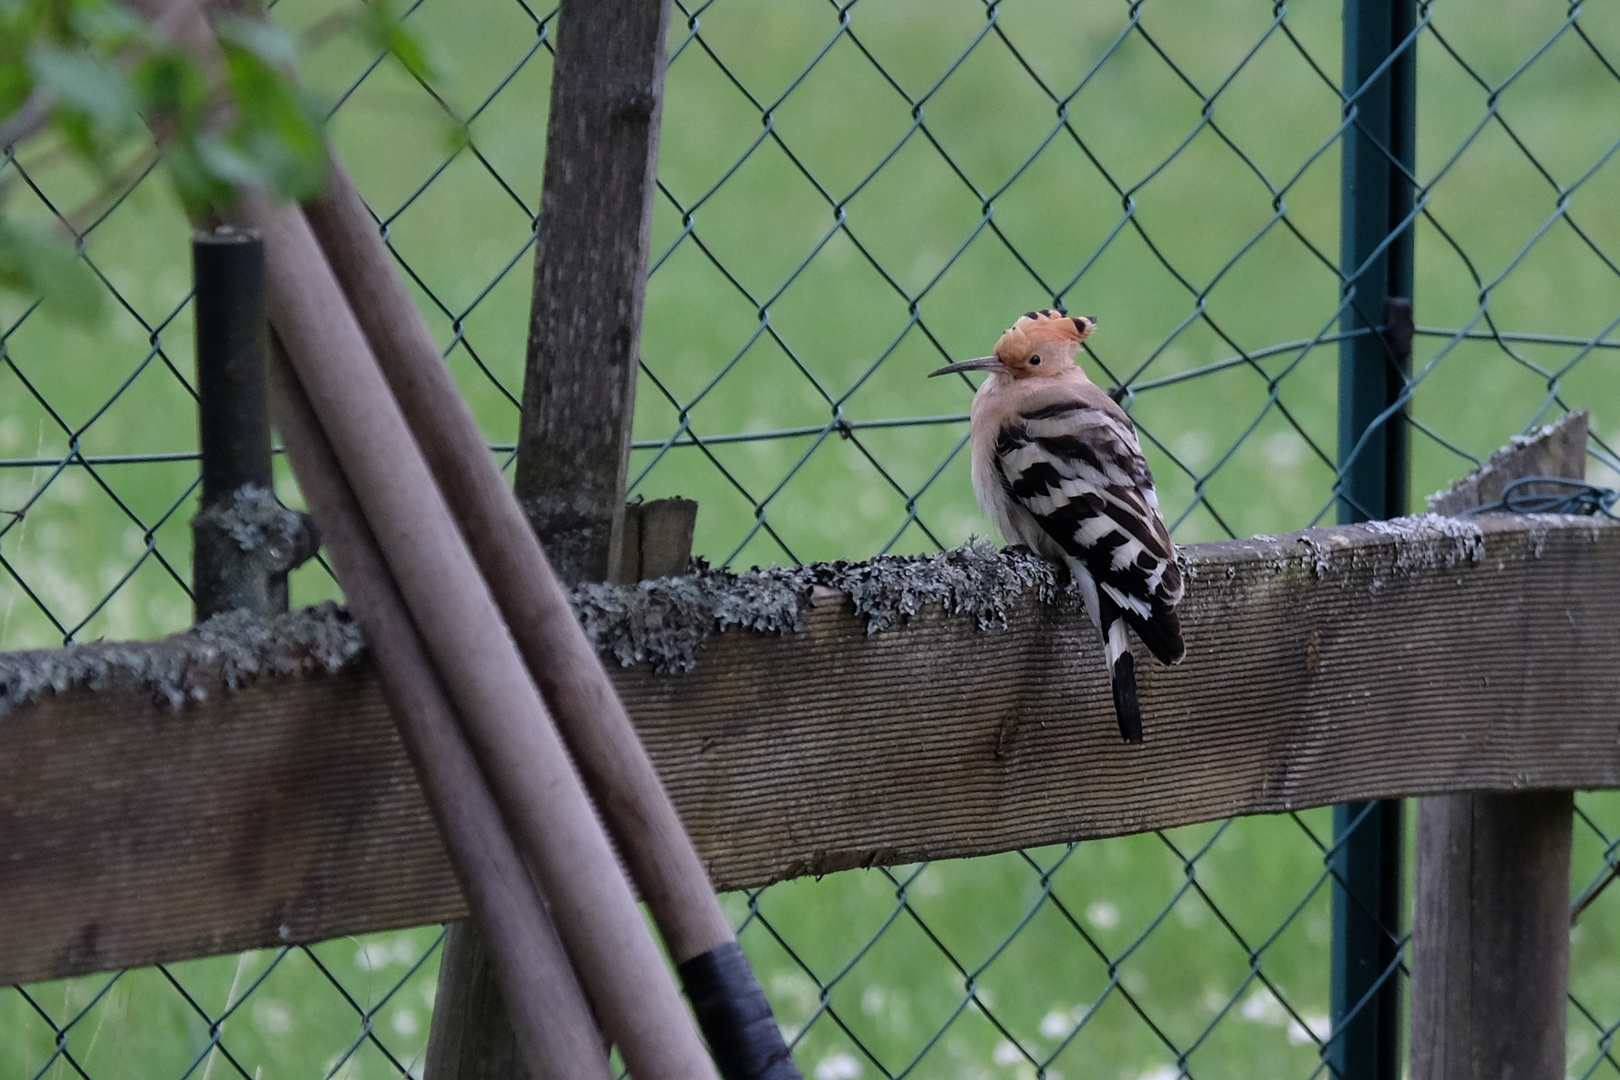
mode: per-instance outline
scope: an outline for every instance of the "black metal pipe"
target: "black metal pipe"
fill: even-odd
[[[197,622],[233,609],[269,616],[288,608],[287,572],[313,555],[319,541],[307,516],[283,509],[275,498],[264,372],[269,332],[265,311],[265,262],[263,241],[253,232],[224,227],[192,236],[201,476],[201,503],[193,524],[193,595]]]
[[[216,504],[246,484],[272,486],[271,448],[263,371],[268,344],[264,286],[264,242],[253,232],[223,227],[210,232],[198,232],[193,238],[194,300],[203,504]]]
[[[1345,0],[1343,59],[1347,127],[1343,137],[1341,191],[1341,267],[1344,274],[1339,376],[1339,521],[1349,523],[1404,515],[1409,497],[1408,428],[1404,396],[1410,371],[1414,243],[1409,219],[1414,205],[1416,49],[1414,0]],[[1401,983],[1398,976],[1403,892],[1403,804],[1399,801],[1345,804],[1334,809],[1334,846],[1328,860],[1334,874],[1330,1038],[1322,1053],[1337,1080],[1398,1080],[1400,1074]]]

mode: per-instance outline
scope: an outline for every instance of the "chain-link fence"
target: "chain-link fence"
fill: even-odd
[[[675,4],[632,472],[632,494],[699,499],[698,552],[737,565],[929,550],[993,532],[970,495],[965,457],[967,385],[922,378],[940,363],[981,354],[1017,313],[1056,304],[1101,318],[1088,363],[1133,411],[1181,543],[1323,523],[1336,503],[1342,148],[1347,128],[1339,5],[1240,2],[772,3]],[[806,1074],[822,1080],[877,1076],[1317,1076],[1329,1073],[1333,815],[1324,809],[974,860],[836,874],[726,898]],[[1416,340],[1409,386],[1412,490],[1441,488],[1511,436],[1576,406],[1591,410],[1593,475],[1613,485],[1620,428],[1620,214],[1620,8],[1487,0],[1418,8],[1415,215]],[[12,214],[64,220],[108,290],[100,322],[66,322],[0,297],[0,648],[167,633],[188,623],[189,520],[196,481],[187,231],[159,172],[133,167],[109,194],[44,151],[23,150],[0,168]],[[330,129],[498,452],[508,454],[516,423],[551,65],[552,15],[517,0],[420,0],[406,17],[434,50],[438,73],[426,84],[322,31],[329,4],[281,0],[274,15],[309,38],[305,75],[335,103]],[[0,1077],[420,1076],[439,933],[433,928],[0,991]],[[1606,888],[1620,849],[1620,800],[1582,795],[1577,822],[1570,1070],[1576,1077],[1620,1072],[1611,1044],[1620,1018],[1620,888]],[[299,603],[335,591],[318,566],[294,578]]]

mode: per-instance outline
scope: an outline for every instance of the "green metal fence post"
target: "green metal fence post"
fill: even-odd
[[[1407,222],[1413,206],[1416,46],[1412,39],[1417,7],[1411,0],[1345,0],[1343,78],[1347,124],[1342,145],[1341,264],[1344,275],[1342,329],[1353,336],[1341,342],[1339,392],[1339,520],[1347,523],[1405,514],[1408,494],[1407,429],[1399,403],[1410,365],[1413,234]],[[1400,987],[1397,978],[1402,891],[1402,804],[1397,801],[1345,804],[1335,810],[1335,843],[1329,858],[1334,871],[1331,1011],[1333,1034],[1323,1053],[1340,1080],[1396,1080],[1399,1076]]]

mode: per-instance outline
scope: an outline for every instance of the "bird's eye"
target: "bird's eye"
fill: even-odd
[[[1032,366],[1039,366],[1041,362],[1041,358],[1038,354],[1030,356],[1028,363]]]

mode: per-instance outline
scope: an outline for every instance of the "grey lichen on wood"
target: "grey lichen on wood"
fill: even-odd
[[[803,630],[818,595],[830,590],[845,598],[869,635],[901,627],[934,604],[947,616],[967,618],[982,631],[1006,626],[1009,605],[1021,597],[1078,608],[1059,569],[1024,549],[999,549],[981,540],[934,555],[878,557],[864,562],[843,561],[732,572],[700,564],[693,573],[630,584],[577,585],[570,598],[591,643],[625,667],[646,663],[657,673],[691,672],[713,634],[740,629],[768,635]],[[105,643],[0,655],[0,713],[45,691],[147,688],[156,700],[173,708],[206,696],[211,679],[233,690],[261,676],[333,673],[358,662],[365,644],[343,607],[329,602],[267,621],[240,611],[218,616],[188,632],[155,642]],[[1184,564],[1191,579],[1229,570],[1237,557],[1262,558],[1277,581],[1341,579],[1374,550],[1394,552],[1380,556],[1381,571],[1367,586],[1374,592],[1395,578],[1441,572],[1480,559],[1485,535],[1472,520],[1426,514],[1384,522],[1184,548]],[[1538,516],[1523,520],[1533,537],[1570,525],[1600,526],[1590,519]],[[1349,548],[1348,564],[1334,553]]]
[[[194,585],[203,617],[239,609],[264,613],[285,611],[287,604],[287,573],[314,556],[320,545],[318,532],[309,516],[284,507],[268,486],[246,482],[231,492],[229,498],[201,508],[191,521],[194,540]]]
[[[628,585],[588,584],[575,588],[571,599],[589,638],[598,651],[616,658],[622,667],[648,661],[657,672],[690,672],[710,635],[736,627],[766,634],[802,630],[816,589],[832,589],[847,596],[871,634],[900,625],[930,604],[941,604],[949,614],[971,616],[982,629],[1005,625],[1007,601],[1033,589],[1044,600],[1055,598],[1058,580],[1054,567],[1026,551],[1001,550],[981,541],[931,556],[881,556],[866,562],[815,563],[796,567],[756,569],[740,574],[701,565],[694,573]]]
[[[189,631],[153,642],[100,642],[47,650],[0,653],[0,720],[21,704],[39,700],[47,691],[59,695],[81,690],[96,693],[139,689],[150,694],[154,702],[175,710],[188,702],[204,702],[215,689],[238,690],[261,678],[285,678],[336,673],[358,665],[365,649],[361,633],[339,604],[327,602],[266,620],[243,610],[217,615]]]
[[[1007,606],[1013,599],[1031,593],[1041,604],[1078,603],[1069,593],[1066,573],[1023,548],[999,549],[983,540],[970,543],[935,555],[878,557],[864,562],[834,562],[752,570],[738,574],[701,565],[691,574],[628,585],[593,584],[576,587],[571,598],[591,643],[625,667],[646,661],[657,672],[693,671],[710,634],[736,628],[776,634],[802,629],[818,588],[844,595],[870,635],[902,625],[934,603],[948,615],[970,617],[981,630],[1005,626]],[[1181,552],[1188,576],[1196,578],[1211,565],[1226,567],[1235,551],[1265,550],[1277,575],[1304,574],[1319,581],[1340,569],[1331,551],[1374,535],[1394,545],[1394,558],[1373,587],[1380,588],[1387,577],[1439,572],[1479,558],[1484,550],[1483,532],[1473,521],[1425,514],[1355,527],[1361,531],[1322,530],[1189,547]]]

